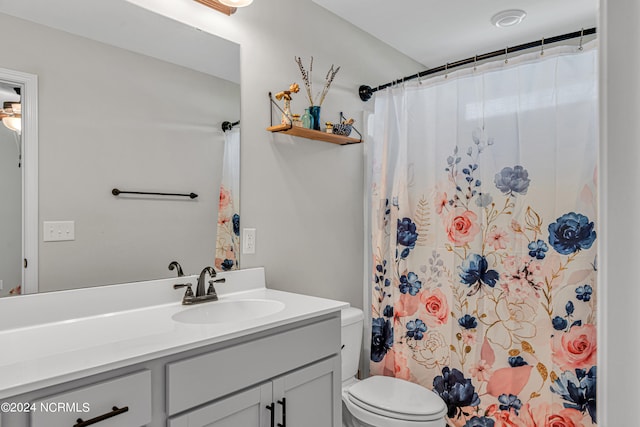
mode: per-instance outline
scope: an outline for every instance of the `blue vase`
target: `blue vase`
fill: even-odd
[[[309,111],[313,119],[313,125],[312,129],[316,130],[320,130],[320,106],[309,106]]]

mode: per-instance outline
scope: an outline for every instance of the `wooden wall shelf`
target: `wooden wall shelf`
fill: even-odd
[[[319,131],[296,126],[282,125],[270,126],[266,130],[275,133],[282,133],[314,140],[329,142],[335,144],[344,145],[360,143],[363,140]]]

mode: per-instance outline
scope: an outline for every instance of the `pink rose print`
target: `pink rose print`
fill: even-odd
[[[411,380],[411,373],[407,365],[407,359],[402,353],[394,351],[393,349],[390,349],[387,354],[384,360],[384,366],[382,371],[382,375],[394,377],[402,379],[409,381]]]
[[[594,325],[588,324],[580,326],[572,326],[569,331],[556,334],[551,341],[553,361],[564,371],[572,371],[576,369],[587,369],[596,363],[597,354],[596,329]]]
[[[462,246],[472,241],[481,229],[477,221],[477,216],[474,212],[460,208],[456,208],[449,213],[445,219],[445,227],[448,239],[456,246]]]
[[[535,407],[531,407],[528,403],[521,408],[519,418],[519,423],[514,425],[518,427],[585,427],[582,421],[583,416],[580,411],[572,408],[563,408],[562,404],[556,403],[552,405],[547,403],[543,403]]]
[[[221,185],[220,191],[219,206],[219,210],[221,211],[225,209],[229,204],[231,200],[231,195],[229,191],[223,187]]]
[[[412,296],[409,293],[405,294],[400,294],[398,301],[394,305],[394,317],[403,317],[412,316],[418,310],[420,303],[420,299],[416,296]]]
[[[449,314],[449,308],[446,297],[440,289],[437,288],[432,291],[426,290],[420,294],[420,301],[424,305],[427,315],[424,321],[429,327],[432,327],[444,324],[447,322]]]

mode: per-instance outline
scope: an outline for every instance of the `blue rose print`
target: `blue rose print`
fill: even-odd
[[[475,317],[468,315],[470,314],[465,314],[465,315],[458,319],[458,323],[462,328],[467,329],[473,329],[477,328],[478,325],[477,320]]]
[[[471,287],[474,286],[476,287],[470,291],[468,295],[472,295],[478,292],[482,284],[485,284],[493,288],[500,277],[497,271],[488,269],[488,263],[485,257],[478,254],[470,254],[462,263],[459,267],[461,271],[459,274],[461,282]]]
[[[371,354],[371,360],[375,362],[379,362],[383,359],[387,352],[393,345],[393,328],[390,321],[388,319],[380,318],[372,319],[372,331]]]
[[[568,325],[568,321],[560,316],[553,317],[552,324],[555,330],[562,331],[566,329]]]
[[[234,261],[230,259],[225,259],[221,264],[221,268],[224,272],[225,271],[231,270],[234,266]]]
[[[549,236],[549,242],[554,249],[559,253],[565,255],[572,254],[582,249],[589,249],[592,245],[596,238],[596,233],[594,229],[594,223],[589,221],[587,217],[581,214],[570,212],[560,217],[553,223],[548,226]]]
[[[500,173],[496,174],[495,177],[494,182],[496,186],[502,193],[510,195],[516,193],[524,195],[526,194],[531,180],[528,177],[528,172],[521,165],[517,165],[512,168],[508,167],[503,168]]]
[[[515,395],[511,394],[507,395],[508,394],[502,394],[497,398],[500,404],[499,409],[506,411],[513,409],[517,416],[519,410],[522,406],[522,403],[519,398]]]
[[[433,381],[433,389],[445,402],[448,408],[447,417],[453,418],[462,412],[462,408],[470,406],[480,406],[480,399],[470,379],[465,379],[463,373],[454,368],[444,367],[441,376],[436,376]]]
[[[588,412],[591,418],[593,423],[596,423],[596,380],[597,368],[594,366],[587,371],[584,369],[575,369],[575,375],[572,371],[567,371],[561,374],[559,378],[551,385],[551,391],[560,395],[565,401],[563,407],[577,409],[583,413]]]
[[[529,254],[530,257],[540,260],[544,259],[548,250],[548,245],[542,240],[538,240],[535,242],[531,242],[528,244]]]
[[[410,218],[405,217],[402,220],[398,219],[397,224],[397,244],[405,247],[401,254],[401,258],[406,258],[409,254],[410,250],[414,248],[418,237],[418,234],[416,230],[416,226]]]
[[[593,290],[591,286],[587,284],[580,286],[576,289],[576,298],[579,300],[586,302],[590,301]]]
[[[427,327],[425,323],[420,319],[416,319],[406,323],[407,334],[406,334],[408,338],[412,338],[416,340],[421,340],[425,331],[426,333]]]
[[[495,426],[495,422],[492,418],[474,416],[469,420],[466,423],[463,427],[493,427]]]
[[[240,217],[237,213],[232,216],[233,231],[236,236],[239,236],[240,234]]]
[[[415,296],[421,288],[422,284],[418,279],[418,277],[414,272],[410,272],[406,275],[401,275],[400,280],[399,288],[400,292],[404,294],[408,293],[413,296]]]

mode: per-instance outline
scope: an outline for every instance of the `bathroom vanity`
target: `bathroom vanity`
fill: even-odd
[[[190,307],[181,305],[182,292],[173,289],[172,284],[195,280],[194,276],[20,297],[0,309],[3,328],[0,340],[7,352],[0,357],[0,426],[5,427],[162,426],[269,427],[295,425],[324,427],[341,425],[340,310],[349,305],[341,302],[265,289],[263,269],[250,269],[220,275],[227,283],[216,285],[221,300]]]

